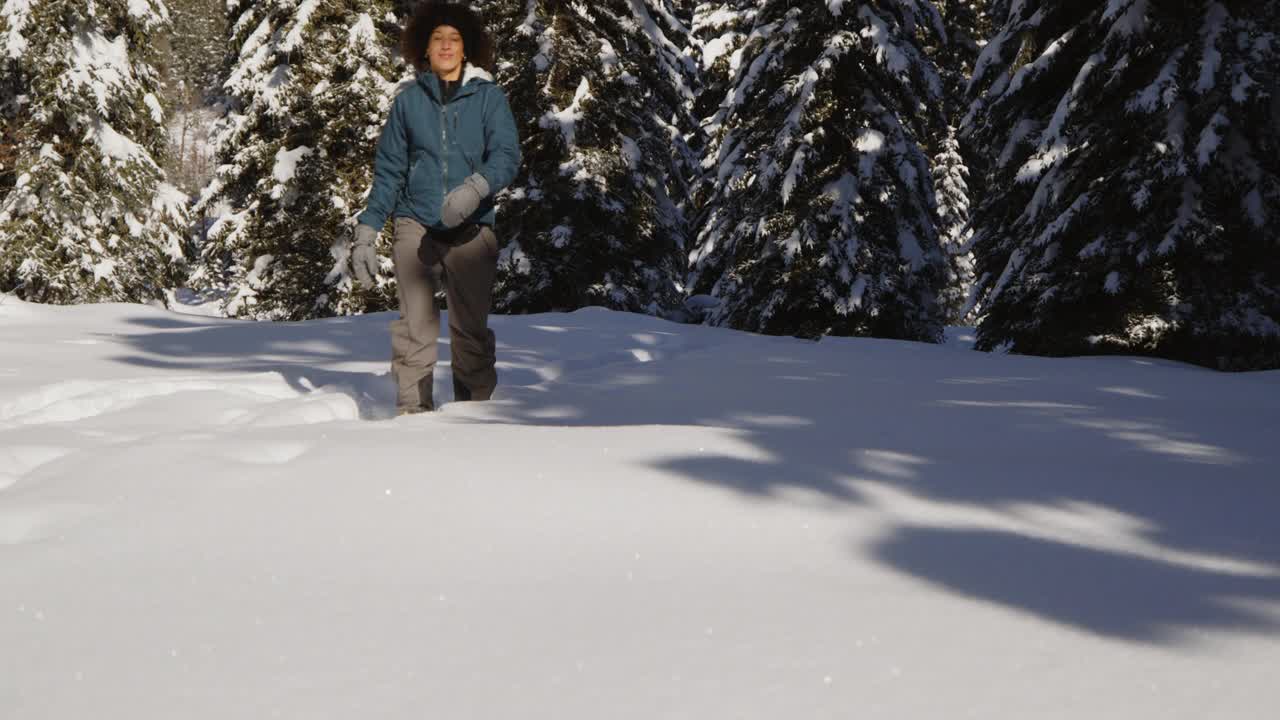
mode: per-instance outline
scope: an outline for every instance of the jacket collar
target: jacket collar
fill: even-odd
[[[469,94],[473,93],[480,85],[493,82],[492,75],[480,67],[468,63],[464,66],[464,70],[460,79],[461,85],[455,92],[452,99],[455,100]],[[418,74],[417,81],[438,104],[443,96],[438,76],[432,70],[428,69]]]

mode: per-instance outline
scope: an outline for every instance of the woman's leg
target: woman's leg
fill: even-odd
[[[397,385],[397,411],[401,413],[434,409],[432,392],[433,372],[438,357],[439,310],[433,297],[440,283],[441,264],[433,243],[427,240],[425,228],[412,218],[394,218],[394,241],[393,250],[400,318],[391,322],[392,356],[392,375]]]
[[[491,227],[482,225],[478,234],[468,242],[455,246],[436,244],[436,248],[443,256],[450,334],[452,371],[455,400],[489,400],[498,381],[495,366],[495,335],[487,326],[498,259],[497,239]]]

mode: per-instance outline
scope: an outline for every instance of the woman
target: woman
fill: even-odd
[[[397,413],[402,414],[433,410],[433,371],[438,357],[439,311],[434,295],[442,284],[447,297],[454,396],[455,400],[488,400],[496,386],[495,339],[487,324],[498,254],[493,196],[513,180],[521,160],[517,132],[508,101],[485,67],[493,67],[492,43],[475,12],[458,4],[424,3],[417,7],[402,36],[402,51],[417,70],[416,81],[396,96],[376,148],[373,186],[364,211],[358,217],[351,258],[357,280],[371,286],[379,268],[375,242],[388,217],[394,218],[393,257],[397,282],[400,317],[391,324],[393,377],[398,386]]]

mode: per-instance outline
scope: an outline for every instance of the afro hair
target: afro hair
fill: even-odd
[[[480,17],[468,6],[458,3],[428,1],[419,3],[415,8],[401,36],[401,53],[420,73],[431,68],[426,53],[431,34],[437,26],[447,25],[457,29],[461,33],[467,63],[477,66],[492,73],[494,61],[493,43]]]

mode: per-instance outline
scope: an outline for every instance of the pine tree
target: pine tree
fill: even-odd
[[[166,172],[174,184],[189,195],[198,195],[212,178],[214,160],[208,143],[212,122],[222,114],[217,111],[221,64],[226,55],[226,0],[168,0],[172,19],[172,31],[164,51],[169,59],[166,69],[165,91],[166,105],[172,109],[169,125],[170,142]]]
[[[701,176],[717,157],[720,143],[724,136],[718,123],[723,122],[723,115],[716,118],[722,104],[728,98],[743,56],[745,43],[754,23],[759,4],[756,0],[714,0],[695,4],[691,26],[692,54],[700,69],[700,91],[693,104],[694,117],[700,124],[695,148],[700,160],[697,174]],[[711,193],[717,190],[714,183],[695,180],[690,188],[694,222],[690,231],[696,235],[698,228],[697,220]],[[685,308],[680,319],[697,321],[702,315],[701,308],[696,302]]]
[[[169,57],[166,66],[170,82],[170,89],[176,99],[199,103],[219,93],[219,77],[226,46],[226,0],[168,0],[172,21],[171,33],[168,38]]]
[[[986,41],[993,34],[993,12],[1007,12],[1007,8],[1000,7],[1005,0],[938,0],[937,4],[942,15],[948,39],[948,52],[956,58],[956,62],[949,65],[947,70],[943,72],[944,82],[954,82],[956,90],[963,91]]]
[[[707,310],[707,322],[753,331],[813,337],[828,335],[868,335],[936,341],[941,337],[943,313],[938,300],[946,274],[946,260],[939,244],[931,168],[926,149],[930,132],[943,125],[941,78],[919,39],[941,35],[941,19],[931,2],[891,0],[853,4],[835,0],[797,4],[783,0],[760,2],[730,89],[716,114],[704,124],[718,134],[703,182],[711,184],[693,253],[692,289],[719,302]]]
[[[930,137],[930,152],[933,158],[933,178],[939,218],[939,236],[949,261],[949,273],[942,299],[950,322],[965,322],[971,319],[962,316],[974,283],[974,259],[969,245],[970,233],[968,226],[973,199],[983,196],[981,153],[958,136],[958,126],[968,107],[965,92],[984,39],[991,33],[986,0],[937,0],[946,31],[945,42],[931,47],[931,54],[937,62],[945,91],[944,109],[946,121],[945,128]]]
[[[965,323],[966,303],[974,284],[974,259],[969,242],[972,233],[969,228],[971,197],[969,162],[963,152],[953,124],[949,123],[945,135],[934,142],[939,146],[934,156],[932,172],[935,196],[937,200],[939,240],[948,260],[948,273],[941,299],[948,322]]]
[[[6,134],[0,149],[0,192],[0,291],[13,291],[26,300],[59,303],[154,300],[180,281],[186,269],[186,197],[168,182],[162,169],[166,142],[156,39],[166,34],[170,18],[160,0],[102,0],[88,4],[66,0],[6,0],[0,13],[2,48],[0,116]]]
[[[982,317],[977,347],[1047,355],[1113,352],[1152,354],[1223,368],[1280,367],[1280,136],[1277,107],[1279,2],[1229,3],[1206,0],[1170,4],[1151,0],[1057,0],[1035,3],[1013,0],[1002,28],[984,50],[973,75],[975,98],[966,132],[992,152],[992,191],[974,214],[978,301]]]
[[[224,88],[232,105],[215,136],[221,167],[196,207],[200,212],[221,202],[230,208],[210,229],[201,282],[227,288],[227,314],[266,319],[302,319],[394,307],[394,287],[388,262],[377,290],[362,289],[348,276],[350,233],[371,184],[373,148],[398,86],[387,79],[407,73],[390,51],[398,30],[389,0],[303,0],[266,3],[240,0],[228,4],[233,61]]]
[[[716,0],[708,2],[698,2],[694,10],[691,29],[695,57],[699,63],[702,74],[701,88],[694,107],[695,116],[700,119],[712,118],[729,91],[742,57],[743,47],[754,23],[759,4],[756,0]],[[713,127],[710,139],[714,142],[717,136]],[[708,154],[713,154],[712,148],[707,148]]]
[[[25,33],[30,14],[29,0],[1,0],[0,5],[0,198],[4,197],[13,187],[17,178],[16,167],[20,143],[19,136],[23,107],[28,101],[29,84],[19,64],[27,48]]]
[[[605,0],[589,3],[548,0],[489,0],[480,11],[491,23],[498,46],[498,81],[507,93],[519,125],[524,161],[519,177],[502,195],[496,230],[504,242],[494,303],[498,312],[536,312],[599,305],[622,310],[661,313],[679,303],[685,271],[687,179],[696,171],[697,157],[684,138],[696,129],[689,108],[696,94],[696,68],[686,57],[688,28],[674,15],[672,0]]]

